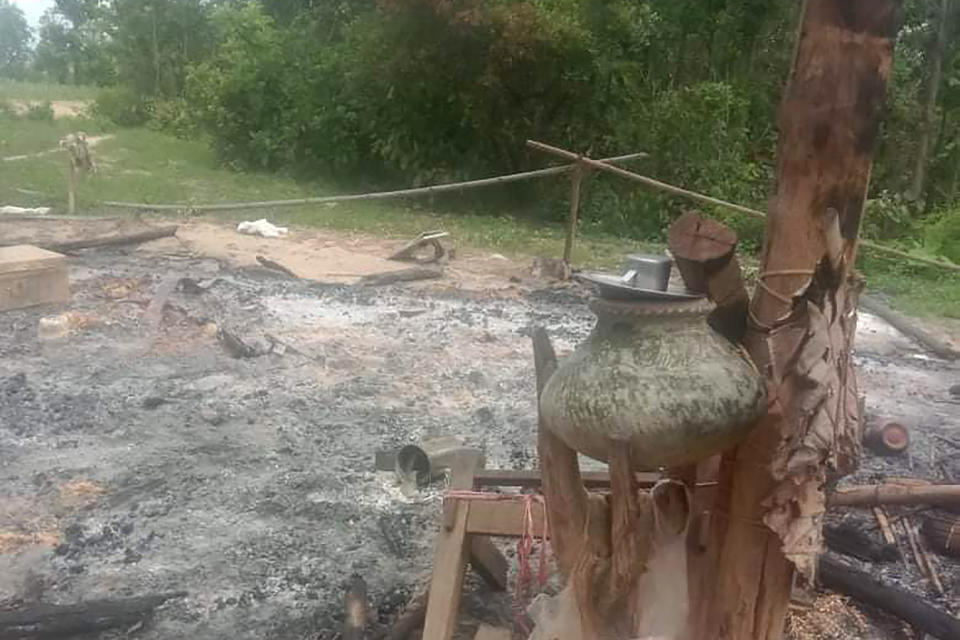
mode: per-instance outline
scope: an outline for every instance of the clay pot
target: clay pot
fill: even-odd
[[[705,320],[713,305],[704,300],[624,302],[598,298],[590,306],[599,319],[589,338],[566,359],[547,383],[542,394],[540,411],[546,426],[575,451],[606,462],[611,447],[629,446],[632,465],[639,469],[670,467],[699,461],[733,446],[747,434],[765,407],[765,382],[741,349],[711,329]]]

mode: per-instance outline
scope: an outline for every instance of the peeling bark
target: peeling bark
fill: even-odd
[[[859,457],[860,426],[855,378],[849,353],[855,331],[858,284],[851,273],[890,66],[899,14],[896,0],[808,0],[795,67],[781,110],[777,192],[771,202],[760,282],[751,303],[745,345],[768,380],[768,414],[742,445],[726,455],[708,552],[716,569],[713,600],[696,616],[697,638],[780,639],[795,567],[805,579],[813,579],[820,545],[827,475],[849,473]]]

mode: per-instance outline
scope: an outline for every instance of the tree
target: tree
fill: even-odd
[[[180,94],[184,86],[188,64],[199,61],[211,49],[214,36],[209,14],[210,4],[199,0],[113,0],[109,7],[111,26],[111,48],[117,62],[118,80],[141,94],[156,96],[175,96]]]
[[[32,32],[26,20],[22,11],[8,0],[0,0],[0,77],[21,78],[25,71],[30,54],[30,48],[32,37]]]
[[[60,83],[109,85],[115,78],[114,62],[109,52],[108,15],[104,6],[96,0],[57,0],[56,5],[45,13],[41,20],[36,55],[36,68]]]
[[[951,9],[950,0],[941,0],[938,12],[933,24],[927,58],[927,74],[925,92],[922,108],[922,122],[921,133],[915,162],[912,185],[908,192],[908,198],[914,201],[923,197],[930,145],[934,132],[938,93],[942,82],[943,59],[946,52],[948,28]]]
[[[710,603],[701,612],[698,639],[769,640],[781,638],[794,572],[812,581],[819,554],[827,478],[850,472],[857,463],[861,430],[856,382],[851,353],[856,324],[858,282],[852,271],[899,19],[898,0],[808,0],[795,65],[781,108],[781,129],[776,190],[768,220],[759,285],[752,300],[745,343],[756,365],[768,377],[768,414],[738,449],[726,455],[715,513],[724,515],[712,519],[709,561],[716,562],[705,574],[712,587]]]

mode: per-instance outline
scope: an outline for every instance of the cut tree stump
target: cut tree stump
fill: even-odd
[[[157,607],[169,600],[185,596],[186,592],[170,592],[161,594],[122,599],[110,599],[94,600],[71,605],[36,604],[12,611],[0,611],[0,640],[27,638],[72,638],[80,635],[118,628],[129,628],[146,617]]]
[[[902,454],[909,447],[909,432],[903,424],[896,422],[888,422],[882,425],[869,428],[865,431],[863,438],[863,444],[876,454],[886,456]]]

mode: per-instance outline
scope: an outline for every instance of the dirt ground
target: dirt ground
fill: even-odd
[[[440,513],[441,485],[413,493],[402,491],[391,474],[373,470],[374,452],[442,435],[455,435],[484,450],[489,468],[528,468],[536,466],[534,389],[529,330],[543,324],[563,354],[585,337],[592,324],[583,288],[533,279],[528,262],[480,252],[459,252],[441,279],[376,289],[350,286],[356,277],[403,266],[383,259],[404,242],[298,229],[289,238],[268,240],[238,235],[232,228],[202,220],[183,223],[177,237],[133,247],[81,251],[71,258],[71,302],[64,308],[40,308],[0,313],[0,608],[39,602],[57,603],[183,590],[189,595],[166,603],[134,636],[142,638],[335,638],[342,622],[344,585],[354,573],[366,578],[377,624],[386,625],[422,587],[430,569],[432,542]],[[858,333],[857,362],[871,420],[898,419],[913,428],[910,458],[866,458],[853,483],[909,475],[934,478],[952,463],[936,437],[957,437],[960,415],[947,389],[960,381],[957,365],[932,359],[878,319],[864,315]],[[139,221],[0,221],[2,242],[52,239],[133,228]],[[509,595],[492,593],[472,577],[467,584],[462,633],[480,621],[509,624]],[[39,319],[69,311],[72,332],[63,338],[39,339]],[[240,337],[262,355],[235,359],[217,337],[218,329]],[[900,563],[874,570],[924,593],[920,576]],[[960,578],[951,561],[940,559],[949,593],[939,604],[952,609]],[[261,268],[257,254],[282,263],[305,279],[297,280]],[[385,531],[402,543],[389,545]]]
[[[87,100],[55,100],[49,101],[55,118],[62,118],[77,117],[83,115],[91,105],[93,101]],[[32,105],[37,105],[44,104],[44,101],[34,101],[12,100],[10,105],[19,116],[27,113]]]

